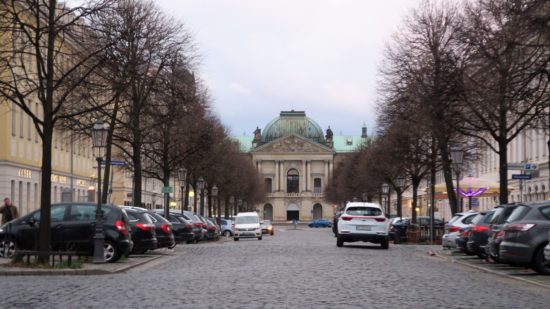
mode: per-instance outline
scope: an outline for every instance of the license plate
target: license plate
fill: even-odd
[[[356,229],[359,230],[365,231],[369,231],[371,230],[370,226],[356,226]]]

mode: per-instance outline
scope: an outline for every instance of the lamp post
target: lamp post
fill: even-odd
[[[388,201],[389,199],[388,195],[389,191],[389,186],[387,183],[383,183],[382,186],[382,191],[384,198],[384,203],[386,208],[386,212],[388,216],[388,218],[391,214],[391,213]]]
[[[197,181],[197,185],[200,192],[200,203],[199,214],[202,216],[204,216],[204,179],[203,177],[199,177],[199,178]]]
[[[97,198],[95,230],[94,237],[94,250],[93,263],[105,263],[104,250],[104,242],[103,219],[101,208],[101,167],[103,156],[107,146],[107,137],[109,130],[109,125],[101,120],[98,120],[94,125],[92,129],[92,140],[94,152],[96,156],[98,171],[98,179]]]
[[[218,219],[221,219],[220,210],[219,204],[217,203],[218,187],[214,184],[215,185],[211,188],[211,192],[214,209],[216,209]],[[219,223],[219,220],[218,221]]]
[[[187,171],[185,168],[182,168],[178,169],[178,179],[180,183],[181,191],[181,214],[183,215],[184,208],[185,202],[184,204],[185,194],[185,190],[184,192],[185,187],[185,183],[187,175]]]
[[[457,210],[461,212],[463,211],[462,206],[462,200],[460,197],[460,181],[459,183],[460,177],[460,167],[463,162],[463,155],[464,153],[462,149],[458,147],[452,147],[451,150],[451,158],[453,166],[453,168],[455,171],[457,180],[456,193]]]
[[[401,218],[402,218],[402,188],[404,187],[405,183],[405,178],[402,176],[398,176],[395,181],[395,182],[397,189],[397,216]]]

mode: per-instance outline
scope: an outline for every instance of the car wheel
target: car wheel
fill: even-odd
[[[104,254],[105,262],[110,263],[112,263],[116,261],[120,258],[120,252],[118,248],[114,243],[114,242],[107,240],[105,240],[104,245]]]
[[[274,232],[270,232],[272,233],[269,235],[274,236]]]
[[[174,243],[174,244],[168,247],[168,249],[172,249],[176,247],[176,243]]]
[[[545,245],[541,246],[536,250],[532,267],[536,272],[542,275],[550,275],[550,260],[546,260],[544,256],[544,246]]]
[[[14,254],[17,248],[17,247],[15,243],[12,239],[6,239],[8,240],[1,241],[0,244],[0,257],[7,258],[12,258]]]
[[[223,236],[228,237],[232,236],[231,235],[231,232],[229,230],[225,230],[227,231],[224,231]]]
[[[487,259],[487,257],[486,253],[482,252],[478,253],[475,254],[479,257],[477,258],[483,259]]]
[[[232,238],[235,240],[233,241],[238,241],[240,239],[236,237]]]
[[[342,238],[338,236],[337,237],[337,244],[336,242],[337,247],[343,247],[343,245],[344,243]]]
[[[384,249],[388,249],[389,247],[389,240],[385,239],[387,240],[382,241],[381,244],[381,248]]]
[[[258,237],[258,240],[262,240],[262,237]]]

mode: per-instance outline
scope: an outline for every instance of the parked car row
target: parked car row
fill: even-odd
[[[509,264],[515,266],[525,266],[531,268],[540,274],[550,275],[550,247],[549,243],[550,235],[550,201],[543,202],[522,203],[499,205],[491,210],[478,212],[458,213],[451,219],[446,227],[446,232],[442,240],[443,246],[457,249],[467,254],[476,255],[481,258],[486,258],[498,263]]]
[[[161,248],[174,248],[177,243],[191,243],[203,240],[214,240],[220,238],[220,228],[214,219],[200,216],[188,211],[180,212],[170,212],[168,218],[164,218],[164,212],[160,210],[148,210],[143,208],[130,206],[102,205],[104,241],[104,254],[106,262],[115,262],[122,256],[144,253],[149,250],[153,250]],[[58,252],[70,252],[76,255],[89,256],[93,255],[94,244],[93,239],[96,229],[96,203],[72,203],[51,204],[51,250]],[[24,216],[9,222],[0,227],[0,257],[8,257],[13,255],[15,251],[38,251],[40,214],[39,209]]]

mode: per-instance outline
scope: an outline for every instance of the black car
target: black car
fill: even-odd
[[[467,244],[468,251],[474,253],[480,258],[485,259],[486,257],[485,247],[487,244],[489,235],[490,227],[490,222],[495,211],[491,210],[489,211],[483,211],[478,213],[474,218],[471,223],[472,226],[471,229]]]
[[[192,224],[185,219],[181,214],[170,212],[168,220],[172,225],[172,229],[176,243],[181,243],[188,242],[192,241],[194,237],[193,228]],[[164,218],[164,210],[157,210],[154,212]]]
[[[504,231],[501,230],[505,222],[513,211],[518,205],[516,204],[506,204],[504,205],[499,205],[495,207],[495,212],[491,220],[489,230],[489,236],[487,245],[485,248],[487,255],[496,262],[501,262],[499,255],[500,244],[504,235]]]
[[[127,213],[132,230],[131,232],[132,238],[134,245],[132,253],[142,254],[148,250],[153,250],[157,248],[158,242],[156,236],[156,231],[155,226],[149,216],[146,215],[147,211],[146,209],[135,207],[131,208],[125,208],[126,213]]]
[[[51,205],[51,246],[53,251],[73,252],[77,255],[92,256],[94,247],[93,237],[95,233],[96,211],[97,204],[92,203],[60,203]],[[113,205],[102,205],[103,221],[103,228],[105,237],[104,244],[104,254],[106,262],[116,262],[122,255],[126,255],[132,250],[133,244],[130,233],[130,228],[128,216],[120,207]],[[40,210],[36,210],[22,217],[9,222],[0,228],[0,240],[2,240],[2,247],[14,248],[14,250],[38,250]]]
[[[474,253],[468,250],[467,244],[472,227],[471,225],[459,229],[459,235],[456,240],[457,250],[458,250],[469,255],[473,255]]]
[[[174,235],[172,229],[172,224],[167,220],[154,212],[148,212],[145,214],[150,217],[152,221],[155,225],[156,234],[158,242],[157,248],[166,248],[173,249],[176,245]]]
[[[193,231],[195,235],[195,237],[194,241],[197,242],[206,238],[206,227],[204,224],[197,215],[190,211],[184,211],[183,216],[187,219],[192,222],[193,227]]]

